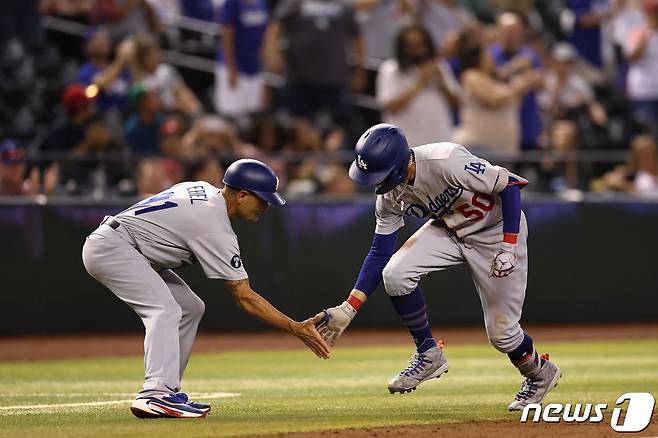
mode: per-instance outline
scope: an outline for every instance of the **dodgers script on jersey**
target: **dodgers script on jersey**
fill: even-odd
[[[207,277],[228,280],[240,280],[248,277],[241,260],[237,237],[231,226],[224,197],[217,187],[203,181],[179,183],[167,190],[134,205],[119,214],[115,217],[129,232],[136,242],[138,249],[156,269],[161,268],[173,269],[198,261]]]
[[[507,186],[509,177],[512,176],[522,183],[528,183],[525,179],[487,161],[473,155],[463,146],[448,142],[428,144],[412,148],[417,168],[413,185],[401,185],[386,194],[377,196],[376,207],[376,233],[386,235],[394,232],[404,225],[404,215],[426,218],[442,219],[460,238],[499,223],[502,219],[502,211],[497,194]]]

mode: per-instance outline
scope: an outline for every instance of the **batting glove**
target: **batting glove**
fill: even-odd
[[[323,311],[324,317],[322,321],[317,325],[317,329],[321,336],[329,345],[333,347],[338,339],[353,319],[357,312],[346,300],[341,305],[330,308]]]
[[[490,271],[490,276],[499,278],[508,276],[513,272],[517,260],[516,253],[516,245],[505,242],[502,242],[500,250],[493,260]]]

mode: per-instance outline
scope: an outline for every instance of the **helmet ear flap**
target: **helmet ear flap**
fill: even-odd
[[[409,162],[408,160],[401,160],[400,165],[393,169],[383,182],[378,185],[375,192],[378,194],[383,194],[388,192],[403,182],[406,176]]]

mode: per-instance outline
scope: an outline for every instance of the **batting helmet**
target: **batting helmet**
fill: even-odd
[[[349,177],[360,185],[377,186],[376,193],[381,194],[387,193],[402,182],[406,175],[410,154],[410,148],[404,135],[400,129],[394,125],[382,123],[372,126],[360,137],[355,148],[356,157],[349,170]]]
[[[285,199],[277,192],[279,181],[274,171],[267,165],[260,161],[252,159],[241,159],[232,163],[226,170],[223,180],[224,184],[232,188],[249,191],[268,203],[280,206],[286,203]]]

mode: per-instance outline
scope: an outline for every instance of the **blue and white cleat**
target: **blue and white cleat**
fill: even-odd
[[[546,354],[542,356],[542,366],[531,376],[527,376],[522,383],[521,389],[517,393],[513,401],[508,407],[508,411],[521,411],[529,404],[537,404],[542,402],[548,393],[557,386],[558,382],[562,375],[561,369],[549,360],[549,356]]]
[[[132,404],[131,411],[137,418],[205,418],[210,409],[210,405],[194,404],[198,406],[207,406],[207,409],[199,409],[189,404],[187,395],[181,396],[181,393],[173,394],[161,394],[139,397]]]
[[[442,347],[439,344],[423,353],[415,353],[409,360],[409,366],[389,381],[388,388],[391,394],[395,393],[399,393],[403,394],[415,390],[420,383],[433,378],[438,378],[448,372],[448,362],[443,353]]]
[[[196,402],[194,401],[189,399],[189,396],[185,393],[181,392],[174,394],[178,397],[185,400],[187,404],[196,409],[208,411],[212,410],[211,409],[211,405],[209,404]]]

